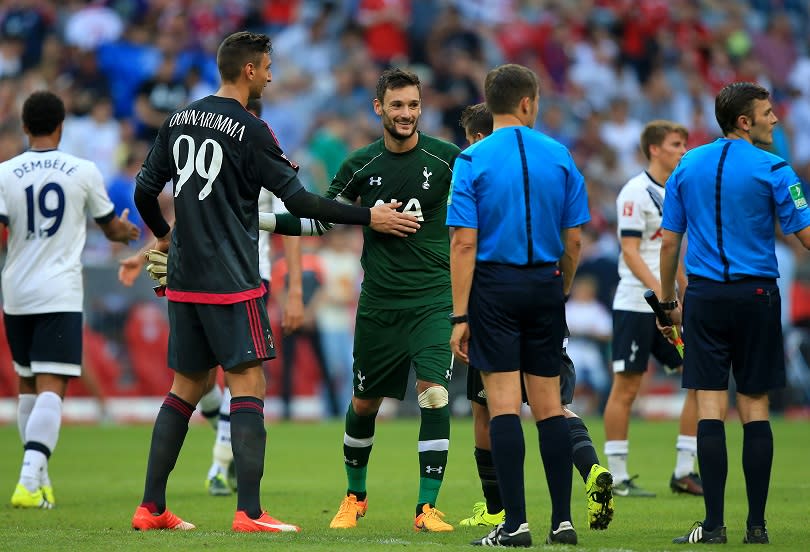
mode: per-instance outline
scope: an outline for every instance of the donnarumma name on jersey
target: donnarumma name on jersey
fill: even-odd
[[[169,124],[170,127],[180,124],[189,124],[218,130],[229,135],[231,138],[236,138],[241,142],[244,136],[245,128],[244,124],[229,117],[221,114],[191,109],[187,109],[176,113],[171,118]]]

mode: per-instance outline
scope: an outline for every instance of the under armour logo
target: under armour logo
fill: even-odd
[[[358,391],[364,391],[364,387],[363,383],[367,376],[363,376],[361,372],[359,371],[358,370],[357,377],[357,378],[359,382],[357,386]]]
[[[382,177],[380,176],[376,176],[378,177],[370,177],[369,180],[369,185],[372,186],[381,186],[382,182]]]
[[[450,381],[452,377],[452,369],[447,369],[445,375],[446,380]]]
[[[635,340],[631,343],[631,354],[629,360],[630,362],[634,362],[636,357],[636,352],[637,352],[639,348]]]
[[[351,460],[344,456],[344,463],[350,465],[351,465],[356,467],[359,463],[360,462],[356,459],[351,459]]]
[[[422,184],[423,189],[427,189],[426,190],[430,188],[429,179],[431,175],[432,177],[432,172],[429,172],[427,167],[425,166],[423,170],[423,175],[425,179],[423,183]]]
[[[438,474],[442,474],[443,468],[443,466],[441,466],[434,468],[429,465],[426,468],[425,473],[430,473],[434,472]]]

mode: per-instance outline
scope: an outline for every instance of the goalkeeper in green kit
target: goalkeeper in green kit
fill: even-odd
[[[367,511],[366,473],[375,433],[375,419],[384,397],[404,399],[411,365],[416,372],[416,389],[421,415],[418,448],[420,481],[413,529],[420,531],[452,531],[453,527],[442,519],[443,515],[435,506],[446,468],[450,433],[450,419],[447,387],[452,375],[452,357],[448,345],[451,327],[448,318],[452,305],[449,271],[449,236],[445,221],[453,164],[460,148],[416,131],[421,111],[421,86],[417,75],[397,69],[384,70],[378,81],[373,109],[382,119],[384,137],[352,153],[342,164],[326,195],[337,200],[369,206],[380,203],[399,202],[401,210],[418,218],[420,230],[404,238],[384,235],[365,228],[361,263],[365,273],[358,307],[354,345],[353,397],[346,414],[343,454],[348,483],[346,494],[329,527],[351,529]],[[283,234],[321,235],[330,225],[288,215],[260,214],[260,228]]]

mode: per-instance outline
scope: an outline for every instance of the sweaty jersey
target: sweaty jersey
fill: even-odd
[[[657,278],[660,271],[661,226],[665,188],[644,171],[627,182],[620,192],[616,200],[617,212],[617,232],[619,237],[635,237],[640,239],[639,252],[642,260]],[[643,296],[647,288],[632,272],[620,254],[618,266],[619,280],[612,307],[617,310],[649,313],[650,309]]]
[[[0,164],[0,221],[8,225],[9,233],[7,258],[2,272],[3,308],[6,313],[15,315],[57,312],[82,312],[83,290],[81,256],[85,243],[88,212],[100,225],[109,222],[115,217],[114,207],[107,194],[101,173],[93,163],[57,150],[28,151]]]
[[[167,298],[173,301],[218,304],[229,304],[262,296],[262,288],[258,267],[258,198],[262,186],[271,191],[283,201],[302,189],[297,173],[297,166],[287,159],[269,127],[245,109],[237,100],[209,95],[171,114],[162,125],[155,142],[136,180],[136,186],[156,198],[167,180],[172,180],[176,221],[169,250]]]
[[[402,201],[401,211],[416,216],[421,226],[417,232],[404,238],[379,233],[368,227],[363,227],[364,239],[361,263],[365,273],[361,291],[361,301],[374,301],[374,308],[387,309],[409,308],[440,302],[451,302],[449,266],[449,234],[445,222],[448,195],[452,176],[452,166],[460,150],[457,146],[427,135],[420,133],[417,147],[405,153],[394,153],[386,149],[382,138],[352,153],[342,164],[327,193],[327,197],[346,200],[353,202],[359,198],[361,206],[372,207],[380,202]]]

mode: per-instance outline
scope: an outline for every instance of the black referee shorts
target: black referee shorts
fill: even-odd
[[[574,364],[564,347],[561,352],[562,360],[560,376],[561,405],[568,405],[572,403],[576,384],[576,376]],[[484,389],[480,371],[471,366],[467,366],[467,399],[483,406],[487,406],[487,400],[486,393]],[[523,402],[528,403],[528,401],[522,381],[521,380],[522,394],[522,398]]]
[[[552,264],[529,267],[520,267],[496,264],[478,263],[475,268],[468,308],[470,332],[469,355],[471,365],[483,372],[500,372],[519,371],[538,376],[549,377],[560,376],[561,350],[564,334],[565,316],[561,274],[557,266]]]
[[[712,390],[728,390],[729,372],[733,373],[738,392],[749,395],[766,393],[770,390],[784,387],[786,382],[784,353],[781,323],[781,301],[778,287],[773,279],[746,278],[735,282],[723,283],[700,278],[691,278],[686,291],[683,317],[685,354],[682,386],[689,389]]]

